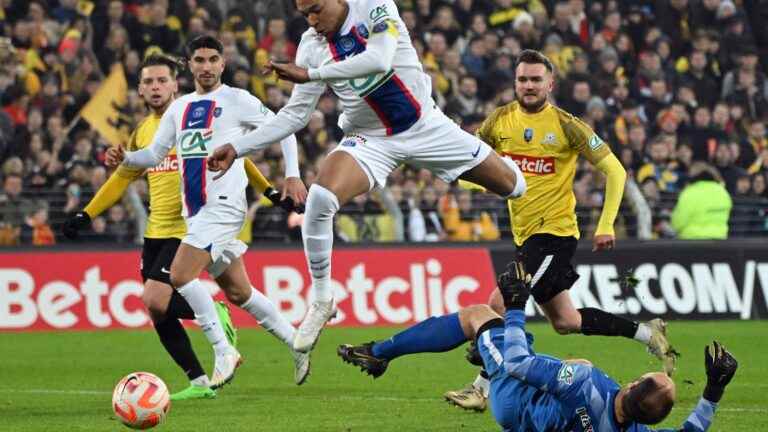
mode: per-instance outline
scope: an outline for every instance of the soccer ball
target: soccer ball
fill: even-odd
[[[158,425],[164,420],[170,408],[169,392],[167,386],[160,378],[153,374],[145,372],[134,372],[122,378],[114,389],[112,401],[113,410],[119,421],[131,428],[138,429],[148,429]]]

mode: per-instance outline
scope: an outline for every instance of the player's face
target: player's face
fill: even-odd
[[[516,73],[515,86],[516,98],[525,111],[532,112],[537,112],[543,108],[552,89],[553,85],[553,81],[552,74],[549,72],[544,64],[536,63],[522,63],[517,66]]]
[[[218,86],[225,66],[221,53],[212,48],[198,48],[192,55],[189,64],[190,69],[194,77],[196,83],[203,91],[209,91]]]
[[[326,36],[337,31],[346,17],[345,0],[296,0],[296,6],[300,13],[306,18],[309,25],[320,35]]]
[[[154,110],[160,110],[166,107],[173,98],[178,89],[177,82],[173,77],[169,67],[163,65],[145,66],[141,72],[140,81],[138,91],[143,100]]]

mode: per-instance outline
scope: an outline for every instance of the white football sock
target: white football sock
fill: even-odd
[[[305,216],[302,231],[305,253],[312,280],[312,285],[317,301],[327,302],[332,300],[332,294],[330,281],[331,269],[331,257],[333,242],[333,218],[339,208],[339,202],[334,193],[317,184],[313,184],[310,188],[306,203]]]
[[[191,385],[199,387],[210,387],[211,384],[209,379],[207,375],[206,376],[205,374],[190,381]]]
[[[487,398],[489,394],[489,389],[490,383],[488,379],[480,375],[478,375],[473,383],[473,387],[480,389],[483,395],[483,396]]]
[[[263,328],[264,328],[277,338],[288,345],[292,346],[295,333],[295,329],[285,318],[271,301],[260,292],[252,287],[252,296],[244,303],[240,307],[245,310],[255,318]]]
[[[213,347],[216,354],[220,354],[226,351],[230,347],[218,316],[213,299],[205,287],[200,283],[199,279],[195,279],[176,289],[189,304],[194,312],[198,324]]]
[[[652,331],[650,327],[644,323],[639,323],[637,330],[634,336],[634,339],[646,345],[648,345],[650,341],[652,335]]]

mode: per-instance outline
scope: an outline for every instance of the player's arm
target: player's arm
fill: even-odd
[[[165,112],[160,121],[158,128],[153,137],[152,143],[147,147],[138,151],[126,152],[122,164],[128,167],[141,168],[149,168],[157,166],[163,160],[173,147],[175,143],[176,133],[176,127],[173,114],[174,108],[178,101],[174,101],[171,105]]]
[[[307,72],[310,80],[315,81],[320,80],[349,79],[363,77],[373,74],[388,72],[392,67],[395,55],[400,30],[398,28],[399,19],[396,5],[390,0],[372,0],[368,2],[367,12],[370,35],[364,52],[341,61],[327,64],[317,68],[310,68]]]
[[[499,276],[498,285],[506,308],[505,321],[503,364],[506,372],[517,379],[560,398],[565,398],[576,393],[589,379],[593,368],[585,364],[564,362],[553,357],[537,355],[531,352],[525,333],[525,314],[524,309],[530,295],[530,277],[523,268],[522,263],[513,262],[508,267],[506,272]]]
[[[622,199],[626,178],[626,171],[605,142],[588,126],[579,119],[573,118],[562,125],[571,146],[581,154],[600,171],[606,175],[606,186],[604,202],[600,218],[596,230],[593,250],[613,248],[615,240],[614,224]]]
[[[279,191],[275,190],[271,183],[264,176],[261,172],[251,160],[245,157],[244,163],[246,174],[249,180],[249,184],[271,201],[275,206],[279,206],[289,212],[297,210],[292,200],[282,199],[282,195]]]
[[[256,151],[262,150],[274,142],[282,141],[303,128],[308,124],[310,117],[327,86],[321,82],[309,82],[294,85],[289,102],[275,115],[269,117],[258,125],[258,129],[235,139],[231,144],[235,151],[235,156],[240,157]],[[297,54],[297,66],[308,67],[310,54],[304,43],[300,43]],[[298,178],[298,164],[295,172],[291,171],[293,167],[288,165],[286,160],[286,174],[295,174]],[[223,146],[214,153],[214,159],[222,157],[225,151]]]
[[[707,384],[699,401],[680,429],[662,429],[657,432],[676,432],[680,431],[691,432],[702,432],[708,430],[718,404],[722,397],[725,389],[735,374],[738,367],[738,363],[731,353],[715,340],[712,346],[705,347],[705,367],[707,378]]]
[[[83,211],[78,212],[66,221],[62,227],[62,232],[64,236],[70,239],[76,239],[79,234],[79,230],[84,229],[89,227],[93,218],[99,215],[114,205],[123,195],[132,181],[139,177],[143,174],[144,170],[140,169],[130,168],[126,166],[120,165],[100,188],[86,206]],[[135,141],[137,138],[137,133],[135,130],[129,140],[128,149],[136,149]]]

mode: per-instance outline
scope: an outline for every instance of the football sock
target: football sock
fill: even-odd
[[[292,346],[293,339],[295,334],[295,329],[278,310],[272,302],[260,292],[252,287],[252,296],[244,303],[240,307],[245,310],[255,318],[261,326],[277,338],[287,344]]]
[[[331,257],[333,242],[333,219],[340,206],[338,200],[333,192],[317,184],[313,184],[310,188],[306,203],[305,217],[302,227],[302,233],[305,253],[312,280],[312,287],[317,301],[327,302],[332,300],[332,294],[330,281],[331,269]]]
[[[577,310],[579,311],[582,319],[581,330],[581,334],[588,335],[621,336],[633,339],[638,331],[638,323],[606,312],[602,310],[594,308],[582,308]]]
[[[200,387],[210,387],[211,384],[209,379],[207,375],[204,374],[200,376],[191,380],[189,384]]]
[[[646,345],[649,344],[652,335],[652,331],[650,327],[644,323],[640,323],[635,334],[633,338],[638,341]]]
[[[407,354],[427,352],[442,352],[452,350],[467,341],[459,320],[458,313],[437,317],[431,317],[395,335],[389,339],[375,343],[372,348],[372,353],[375,357],[388,360],[392,360],[396,358]]]
[[[156,331],[163,346],[176,363],[185,373],[191,381],[201,376],[205,376],[205,372],[195,354],[187,334],[183,327],[177,318],[168,317],[162,321],[153,323]]]
[[[167,318],[178,318],[191,320],[195,318],[194,312],[187,301],[174,289],[168,304],[166,315]]]
[[[482,395],[487,398],[489,394],[490,382],[487,374],[485,370],[481,370],[480,374],[476,378],[472,385],[476,388],[481,390]]]
[[[205,287],[200,283],[199,279],[195,279],[177,289],[195,312],[195,318],[200,326],[209,342],[213,347],[216,354],[224,353],[230,346],[223,329],[218,316],[213,299]]]

